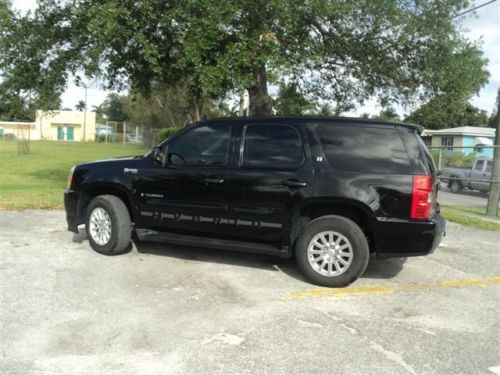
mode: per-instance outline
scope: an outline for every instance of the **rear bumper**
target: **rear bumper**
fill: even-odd
[[[66,218],[68,231],[72,231],[73,232],[78,233],[78,196],[75,191],[70,189],[66,189],[64,193],[64,203],[66,214]]]
[[[380,220],[376,222],[375,235],[375,249],[378,257],[384,258],[395,257],[404,257],[428,255],[436,249],[445,235],[446,222],[442,216],[437,213],[431,220],[422,222],[403,220]]]

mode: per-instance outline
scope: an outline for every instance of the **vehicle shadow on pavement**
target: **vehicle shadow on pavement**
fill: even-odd
[[[185,260],[195,260],[199,261],[232,265],[243,267],[256,268],[286,273],[287,275],[303,282],[308,282],[303,276],[297,267],[294,259],[284,259],[272,256],[212,249],[155,243],[135,240],[134,244],[139,253],[170,257]],[[370,256],[369,264],[362,278],[379,279],[390,279],[398,275],[403,268],[406,258],[379,259],[374,256]]]
[[[308,282],[303,276],[297,267],[294,259],[284,259],[267,255],[247,253],[187,246],[165,244],[153,242],[141,241],[134,237],[133,243],[140,254],[145,254],[168,257],[185,260],[194,260],[206,262],[231,265],[252,268],[257,268],[271,271],[282,272],[287,275],[303,282]],[[379,259],[375,256],[371,255],[366,271],[361,278],[378,279],[390,279],[395,277],[400,273],[403,268],[406,258],[401,258]],[[78,234],[73,234],[73,242],[82,243],[88,239],[84,230],[80,229]]]
[[[242,267],[257,268],[278,271],[274,266],[277,262],[288,261],[285,259],[281,259],[266,255],[237,252],[226,250],[220,250],[209,248],[165,244],[153,242],[142,241],[135,239],[133,242],[138,252],[142,254],[145,254],[175,258],[185,260],[193,260],[206,262],[233,265]]]

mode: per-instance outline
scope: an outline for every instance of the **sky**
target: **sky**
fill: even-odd
[[[487,68],[490,74],[489,83],[481,89],[479,93],[472,98],[471,102],[476,106],[490,114],[495,106],[496,96],[497,89],[500,87],[500,0],[479,9],[475,12],[457,18],[456,21],[460,26],[464,35],[469,39],[473,41],[480,41],[485,56],[489,61]],[[76,86],[73,82],[69,82],[66,90],[62,97],[62,106],[74,109],[79,100],[84,100],[85,93],[83,88]],[[102,103],[107,95],[110,91],[104,91],[94,84],[90,84],[87,93],[87,100],[89,109]],[[360,115],[365,112],[372,114],[378,113],[381,109],[378,105],[376,99],[367,101],[364,106],[360,107],[353,111],[344,115]],[[13,0],[12,4],[15,9],[25,12],[36,8],[36,0]],[[485,0],[478,0],[471,2],[470,8],[488,2]],[[400,107],[396,108],[400,115],[411,110]],[[276,91],[271,87],[270,92],[272,93]]]

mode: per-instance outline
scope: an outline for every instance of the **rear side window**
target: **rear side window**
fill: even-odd
[[[300,137],[296,129],[290,126],[282,125],[250,125],[245,128],[243,144],[243,152],[241,164],[242,167],[255,167],[269,169],[296,169],[301,166],[304,158],[302,142]]]
[[[320,125],[317,129],[318,135],[328,162],[334,169],[346,171],[372,173],[381,173],[406,174],[410,173],[410,165],[405,147],[396,129],[387,127],[385,128],[336,125]]]
[[[475,165],[474,168],[475,170],[482,171],[484,166],[485,160],[477,160]]]

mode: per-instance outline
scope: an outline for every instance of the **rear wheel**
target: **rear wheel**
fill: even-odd
[[[90,245],[97,252],[107,255],[113,255],[123,253],[129,250],[132,228],[130,216],[127,208],[123,201],[116,196],[108,195],[102,195],[93,199],[87,208],[86,225],[86,230]]]
[[[307,278],[315,284],[330,287],[341,287],[349,285],[363,274],[368,264],[369,256],[369,248],[365,235],[359,226],[351,220],[344,217],[331,215],[318,218],[312,221],[306,226],[296,242],[295,253],[298,266]]]
[[[456,179],[455,179],[450,182],[450,188],[453,193],[460,193],[463,191],[463,187],[460,181]]]

